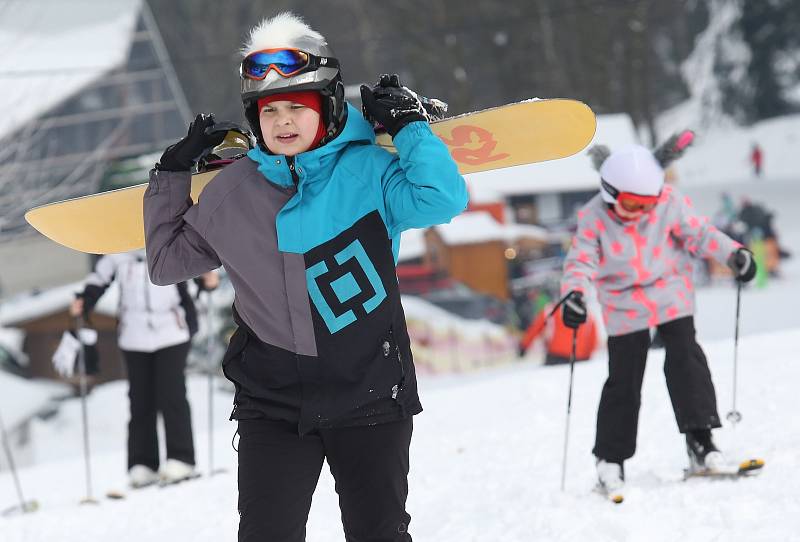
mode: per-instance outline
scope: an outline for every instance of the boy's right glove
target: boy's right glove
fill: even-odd
[[[380,78],[377,84],[371,89],[365,85],[360,86],[364,115],[369,120],[373,120],[382,125],[393,138],[405,126],[411,122],[418,121],[427,121],[428,117],[421,101],[415,92],[401,85],[397,74],[390,75],[384,74]]]
[[[730,256],[727,263],[733,272],[736,280],[743,283],[748,282],[754,278],[756,273],[757,267],[751,251],[741,246],[734,252]]]
[[[576,329],[582,324],[586,322],[587,316],[587,309],[581,292],[573,290],[566,297],[563,304],[563,320],[565,325],[570,328]]]
[[[187,135],[176,143],[167,148],[156,165],[156,169],[163,171],[176,172],[189,171],[201,156],[221,143],[225,138],[227,131],[218,131],[212,130],[215,124],[214,115],[198,114],[194,121],[190,124]]]

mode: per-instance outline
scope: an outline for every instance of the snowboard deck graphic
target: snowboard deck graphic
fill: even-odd
[[[579,101],[564,99],[534,99],[435,121],[431,125],[432,129],[447,145],[462,174],[473,173],[569,157],[585,148],[595,136],[596,117],[588,106]],[[99,254],[126,252],[144,247],[143,198],[147,183],[134,186],[71,199],[36,207],[26,212],[25,219],[38,231],[57,243],[81,252]],[[220,170],[192,175],[191,199],[196,203],[203,189]],[[388,134],[377,135],[377,143],[388,150],[395,150]]]

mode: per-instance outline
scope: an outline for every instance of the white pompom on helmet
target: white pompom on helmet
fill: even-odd
[[[665,171],[649,149],[639,145],[630,145],[612,152],[603,162],[599,169],[601,180],[601,195],[603,200],[608,203],[614,203],[618,194],[624,192],[645,196],[656,196],[660,194],[664,184]]]
[[[245,60],[250,54],[260,51],[274,49],[295,49],[317,57],[321,60],[318,66],[304,70],[295,75],[285,77],[274,71],[270,71],[260,80],[247,78],[240,66],[241,94],[246,118],[259,143],[263,146],[257,106],[258,99],[275,94],[313,90],[319,92],[322,97],[322,118],[326,133],[321,144],[335,137],[343,127],[346,117],[346,111],[342,79],[338,61],[324,36],[310,27],[298,16],[290,12],[282,12],[273,17],[264,19],[250,31],[249,38],[241,50],[242,56]]]

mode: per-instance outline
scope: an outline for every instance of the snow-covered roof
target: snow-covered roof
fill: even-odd
[[[63,395],[70,387],[62,383],[25,379],[0,370],[0,415],[6,429],[11,430],[18,424],[35,415],[57,396]]]
[[[540,163],[518,166],[487,172],[471,174],[466,177],[470,192],[470,201],[477,203],[498,202],[511,195],[518,195],[594,189],[599,187],[598,176],[585,150],[568,158]],[[597,144],[604,144],[613,149],[624,145],[639,142],[629,114],[597,115],[597,130],[594,138],[587,148]]]
[[[66,309],[75,297],[75,293],[83,291],[84,282],[77,282],[34,293],[24,293],[4,301],[0,306],[0,326],[14,326],[24,322],[61,311]],[[95,310],[100,313],[108,315],[115,315],[117,310],[119,295],[119,291],[115,281],[101,298]]]
[[[446,244],[451,246],[456,245],[477,243],[493,241],[504,241],[506,237],[504,229],[488,212],[480,211],[464,213],[456,217],[449,223],[436,226],[436,230]]]
[[[398,261],[402,262],[403,261],[415,259],[421,257],[425,252],[424,229],[411,229],[403,232],[401,237]]]
[[[132,36],[142,0],[65,1],[61,0],[37,0],[26,2],[13,2],[0,7],[0,119],[0,138],[18,129],[26,123],[61,103],[102,76],[125,62],[128,54]]]
[[[464,213],[456,217],[449,223],[436,226],[436,230],[447,245],[451,246],[496,241],[512,242],[522,237],[535,238],[543,240],[548,240],[548,233],[542,228],[530,225],[514,224],[499,224],[490,213],[483,211],[473,211]]]

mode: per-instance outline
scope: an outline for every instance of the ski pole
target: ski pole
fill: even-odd
[[[23,495],[22,488],[18,475],[10,446],[8,442],[8,435],[1,417],[0,419],[0,433],[2,437],[4,451],[12,474],[19,502],[19,510],[23,513],[31,512],[36,510],[38,506],[36,501],[26,502]],[[2,515],[8,515],[16,510],[15,506],[4,511]]]
[[[76,325],[76,333],[79,339],[80,345],[78,356],[79,383],[81,399],[82,425],[86,483],[86,496],[81,500],[81,504],[98,504],[97,500],[93,498],[92,486],[90,454],[88,424],[87,393],[87,380],[84,347],[82,340],[80,340],[80,331],[83,327],[83,320],[81,316],[77,316],[75,321]]]
[[[561,491],[564,491],[565,487],[565,483],[567,460],[571,407],[574,371],[574,367],[576,356],[577,328],[573,329],[572,345],[570,359],[569,387],[568,396],[565,430],[561,478]]]
[[[742,282],[737,280],[736,312],[735,317],[734,354],[733,373],[733,383],[732,406],[732,410],[726,414],[726,418],[734,426],[742,420],[742,414],[736,409],[737,389],[738,363],[738,344],[739,334],[740,314],[741,300]]]
[[[208,373],[207,377],[208,381],[208,442],[209,464],[209,476],[213,476],[214,472],[213,449],[213,427],[214,411],[213,404],[214,366],[212,362],[213,335],[212,332],[212,311],[213,313],[211,292],[209,289],[206,293],[207,314],[206,315],[207,337],[207,361]]]

